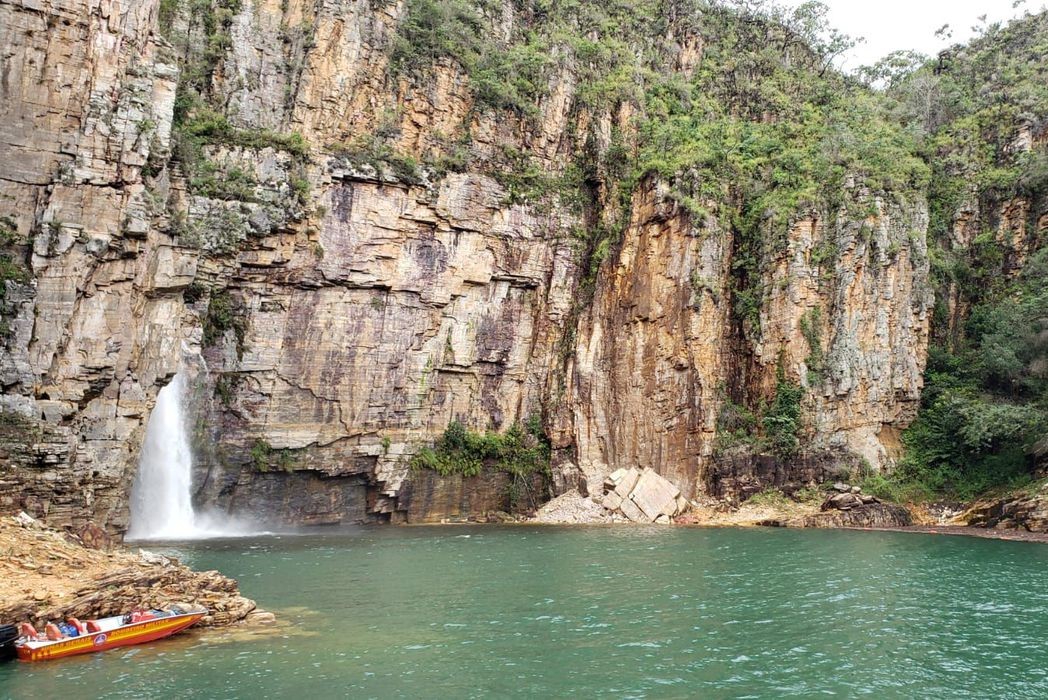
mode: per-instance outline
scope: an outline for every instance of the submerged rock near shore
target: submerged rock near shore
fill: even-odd
[[[236,581],[215,571],[196,572],[173,559],[141,550],[137,554],[123,549],[100,550],[87,548],[79,538],[44,526],[22,513],[20,516],[0,518],[0,550],[5,554],[0,560],[0,622],[29,621],[36,625],[73,616],[84,620],[122,614],[136,608],[164,607],[177,603],[204,606],[210,613],[198,623],[202,626],[222,626],[250,618],[271,619],[269,614],[258,610],[254,601],[241,596]]]

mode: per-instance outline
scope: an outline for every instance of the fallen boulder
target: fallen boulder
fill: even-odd
[[[611,512],[592,500],[583,496],[576,490],[572,489],[547,503],[539,509],[532,522],[551,524],[591,524],[612,522]]]
[[[871,495],[864,494],[851,490],[851,491],[835,494],[826,499],[820,507],[820,511],[824,512],[832,510],[838,510],[845,511],[871,504],[876,504],[881,502],[879,499]]]
[[[687,509],[689,504],[676,486],[649,467],[644,469],[629,468],[617,470],[608,476],[604,483],[605,493],[601,502],[605,508],[612,512],[619,513],[632,522],[643,523],[667,523]]]

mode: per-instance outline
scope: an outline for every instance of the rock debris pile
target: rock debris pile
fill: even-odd
[[[788,523],[789,526],[824,528],[886,528],[907,527],[913,525],[913,517],[908,509],[898,504],[885,503],[876,497],[862,492],[860,487],[839,483],[833,485],[834,494],[829,496],[820,507],[820,513],[801,518],[799,522]]]
[[[550,501],[540,508],[532,522],[547,524],[595,524],[617,522],[612,514],[598,503],[582,495],[578,490],[572,489]]]
[[[863,494],[859,486],[851,486],[841,483],[835,483],[833,487],[834,493],[826,499],[820,507],[820,511],[824,512],[832,510],[848,511],[866,505],[883,503],[877,497],[867,494]]]
[[[573,489],[552,500],[539,510],[533,522],[552,524],[590,524],[625,522],[669,524],[689,507],[690,503],[673,484],[649,468],[642,469],[631,468],[617,470],[607,477],[603,484],[603,493],[588,498]]]

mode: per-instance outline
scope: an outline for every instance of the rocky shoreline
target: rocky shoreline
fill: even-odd
[[[82,538],[49,528],[23,513],[12,517],[0,517],[0,577],[0,622],[9,623],[29,621],[36,625],[73,616],[82,619],[102,618],[142,607],[164,607],[177,603],[203,606],[211,612],[198,625],[206,627],[219,627],[241,622],[268,623],[274,620],[273,614],[258,609],[255,602],[241,595],[236,581],[215,571],[197,572],[170,558],[140,550],[136,553],[122,548],[97,549],[87,546]]]
[[[1008,541],[1016,541],[1048,544],[1048,532],[1035,532],[1017,529],[1010,529],[1000,530],[968,525],[914,525],[905,527],[871,528],[841,528],[868,531],[899,532],[907,533],[936,535],[970,537]]]
[[[738,504],[710,499],[688,501],[677,506],[679,512],[673,517],[631,519],[622,513],[621,504],[626,498],[616,492],[617,483],[608,483],[605,495],[586,497],[573,489],[551,501],[525,522],[537,524],[575,525],[580,524],[607,524],[637,522],[705,527],[786,527],[911,532],[933,534],[962,535],[984,538],[1048,543],[1048,483],[994,498],[982,499],[958,508],[940,508],[910,504],[889,503],[865,493],[858,487],[837,483],[809,493],[806,498],[790,498],[777,493],[778,498],[753,498]],[[502,522],[489,517],[488,522]]]

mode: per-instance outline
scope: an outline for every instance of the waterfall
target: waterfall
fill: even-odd
[[[149,418],[137,473],[131,492],[131,515],[128,539],[182,539],[200,536],[191,498],[192,455],[185,427],[182,402],[185,386],[183,375],[177,374],[169,384],[160,390],[155,408]]]
[[[180,372],[158,393],[156,406],[149,418],[136,476],[131,490],[129,540],[184,540],[217,537],[240,537],[271,533],[257,528],[253,521],[232,518],[226,514],[195,512],[192,502],[192,481],[193,461],[184,412],[185,377]]]

